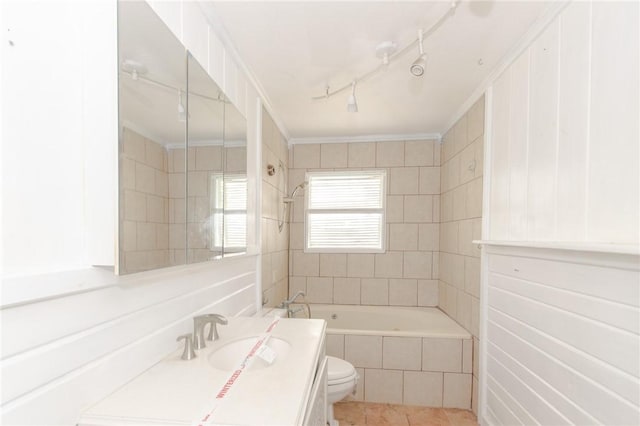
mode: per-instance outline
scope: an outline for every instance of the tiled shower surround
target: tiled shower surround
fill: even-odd
[[[304,253],[304,197],[302,192],[294,201],[290,242],[292,271],[289,289],[290,295],[299,290],[306,290],[308,303],[403,306],[436,306],[438,302],[438,260],[440,197],[440,144],[434,140],[414,141],[312,144],[294,145],[290,151],[289,189],[293,188],[305,180],[306,171],[333,171],[382,169],[387,170],[386,252],[378,254],[332,254]]]
[[[355,366],[360,377],[355,395],[349,398],[362,401],[437,407],[448,407],[470,409],[471,403],[472,339],[403,337],[371,336],[327,333],[327,354],[347,360]]]

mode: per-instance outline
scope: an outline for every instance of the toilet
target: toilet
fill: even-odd
[[[353,365],[346,361],[332,356],[327,356],[327,370],[328,374],[327,397],[327,420],[330,426],[338,426],[339,422],[334,417],[333,404],[341,400],[354,391],[358,380],[358,375]]]

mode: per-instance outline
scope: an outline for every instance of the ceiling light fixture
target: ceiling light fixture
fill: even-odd
[[[455,0],[450,3],[450,6],[444,14],[432,25],[428,29],[419,31],[419,37],[396,52],[397,45],[393,52],[388,51],[386,56],[384,50],[379,54],[379,47],[393,42],[382,42],[376,49],[376,55],[383,61],[373,69],[368,72],[357,77],[351,82],[331,91],[329,86],[326,86],[325,93],[319,96],[313,96],[311,100],[316,100],[327,99],[338,93],[345,91],[351,86],[353,92],[349,98],[348,110],[351,111],[351,101],[353,96],[355,109],[357,110],[357,104],[355,104],[355,85],[369,79],[381,71],[385,70],[390,63],[406,54],[417,44],[429,37],[433,33],[449,18],[453,16],[459,0]],[[423,75],[426,62],[426,54],[423,58],[424,50],[420,48],[421,55],[418,59],[412,66],[417,64],[418,60],[424,59],[424,61],[421,74],[413,74],[416,75]]]
[[[388,65],[390,61],[389,59],[391,55],[396,52],[397,48],[397,44],[392,41],[386,41],[379,44],[376,48],[376,56],[382,60],[382,65]]]
[[[357,103],[355,96],[355,93],[356,81],[353,81],[351,85],[352,87],[352,91],[349,97],[348,96],[347,111],[350,112],[358,112],[358,108]]]
[[[418,34],[419,56],[413,63],[410,68],[411,74],[417,77],[419,77],[423,75],[425,71],[426,65],[426,56],[424,52],[423,45],[423,33],[422,29],[418,29]]]

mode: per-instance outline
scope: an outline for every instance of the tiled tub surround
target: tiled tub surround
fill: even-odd
[[[311,317],[327,319],[327,354],[347,360],[355,366],[360,377],[353,400],[436,407],[471,408],[472,354],[472,341],[469,333],[436,308],[411,308],[323,305],[311,304]],[[331,320],[334,313],[338,319]]]
[[[471,241],[481,239],[483,165],[484,95],[456,123],[444,136],[441,148],[441,203],[440,226],[439,307],[473,335],[474,347],[474,354],[479,354],[480,261],[480,249]],[[475,355],[473,365],[473,410],[477,413],[478,359]]]
[[[120,273],[130,273],[169,266],[169,228],[168,153],[162,145],[125,127],[123,133],[121,152],[121,213],[122,219],[120,261]]]
[[[289,290],[290,296],[299,290],[307,291],[307,302],[364,305],[411,306],[438,306],[438,291],[440,188],[440,144],[434,140],[413,141],[309,144],[295,144],[290,151],[289,189],[305,181],[305,173],[309,171],[334,171],[385,169],[387,173],[386,252],[378,254],[346,254],[304,253],[304,196],[297,196],[292,209],[290,261],[292,265]]]
[[[282,216],[284,204],[282,200],[287,194],[288,146],[286,140],[267,111],[263,107],[262,112],[262,193],[261,220],[261,236],[262,240],[261,269],[263,300],[266,306],[273,307],[287,298],[289,261],[288,254],[289,223],[285,222],[281,231],[278,226],[279,220]],[[275,175],[269,176],[267,170],[269,163],[277,169]],[[281,163],[283,168],[278,167]]]

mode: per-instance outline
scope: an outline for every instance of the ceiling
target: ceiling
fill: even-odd
[[[547,8],[550,2],[463,1],[443,24],[425,40],[424,47],[428,57],[427,69],[422,78],[411,76],[408,68],[418,55],[417,48],[391,63],[387,69],[357,86],[358,113],[347,113],[346,108],[349,91],[342,92],[328,99],[312,100],[313,96],[324,95],[326,85],[335,90],[381,64],[374,51],[379,43],[389,40],[403,47],[416,40],[418,28],[427,29],[448,11],[450,3],[441,1],[401,2],[311,2],[307,1],[273,2],[209,2],[245,63],[262,86],[278,117],[292,139],[442,133],[451,117]]]

